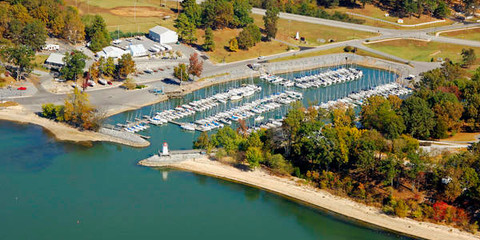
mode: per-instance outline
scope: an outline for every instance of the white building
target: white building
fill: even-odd
[[[63,60],[65,56],[64,54],[55,53],[51,53],[45,62],[46,67],[52,69],[58,69],[62,68],[65,64],[64,60]]]
[[[137,44],[135,45],[129,45],[126,50],[126,51],[132,55],[132,57],[141,57],[149,55],[143,44]]]
[[[42,48],[43,50],[52,51],[56,51],[60,50],[60,46],[56,44],[47,44],[43,47]]]
[[[115,58],[119,58],[123,55],[127,53],[129,53],[117,47],[112,46],[108,46],[104,48],[103,47],[102,51],[96,53],[96,56],[100,58],[101,57],[107,58],[110,57]]]
[[[178,36],[176,32],[164,27],[160,26],[155,26],[149,30],[149,38],[153,40],[162,44],[169,43],[176,43],[178,40]]]

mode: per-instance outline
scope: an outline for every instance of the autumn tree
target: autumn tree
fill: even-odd
[[[133,60],[131,55],[129,54],[124,54],[118,61],[118,67],[117,71],[119,78],[124,79],[128,77],[128,75],[134,72],[135,72],[135,63]],[[108,63],[108,58],[107,61]]]
[[[215,43],[212,29],[210,27],[206,27],[208,28],[205,30],[204,40],[204,44],[202,46],[203,50],[206,51],[213,51],[215,48]]]
[[[198,53],[195,52],[195,53],[191,55],[189,59],[188,74],[190,74],[199,78],[203,70],[203,61],[201,61],[200,62]]]
[[[12,47],[4,48],[1,52],[4,58],[9,63],[16,67],[16,80],[18,81],[20,77],[21,77],[23,73],[29,73],[33,70],[33,66],[32,62],[34,58],[34,53],[32,49],[23,45]]]
[[[238,51],[238,41],[236,37],[232,38],[229,42],[229,48],[228,46],[229,51],[234,52]]]
[[[74,44],[75,44],[80,41],[83,41],[85,37],[85,26],[80,17],[76,8],[69,5],[66,9],[64,27],[62,33],[62,37],[68,41]],[[57,28],[60,29],[60,25],[62,24],[58,23]],[[56,19],[57,22],[60,19]]]
[[[86,130],[99,130],[103,117],[98,114],[94,106],[90,105],[88,94],[85,92],[81,92],[78,88],[74,88],[73,92],[70,94],[68,94],[64,102],[64,120],[71,125],[78,128]]]
[[[66,80],[77,80],[78,76],[82,74],[84,70],[86,64],[87,56],[81,52],[76,50],[75,50],[70,53],[67,53],[64,59],[65,64],[60,71],[64,76]]]
[[[181,81],[188,81],[189,79],[187,69],[187,65],[183,63],[179,63],[179,65],[174,67],[174,76]]]

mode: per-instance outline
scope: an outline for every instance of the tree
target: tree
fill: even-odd
[[[461,56],[462,54],[462,66],[464,67],[468,67],[472,65],[476,60],[476,55],[474,49],[470,48],[468,49],[462,49]]]
[[[175,23],[179,37],[182,41],[188,44],[191,44],[197,41],[196,34],[195,36],[196,31],[196,27],[195,23],[190,20],[185,13],[181,13],[177,19]]]
[[[251,147],[249,148],[248,148],[245,155],[246,157],[246,159],[249,164],[250,169],[254,169],[258,167],[263,160],[263,155],[259,147]]]
[[[213,29],[221,29],[226,27],[230,25],[233,20],[234,12],[232,3],[226,0],[207,0],[201,3],[202,11],[202,22],[204,26],[209,26]]]
[[[21,43],[26,46],[30,47],[32,50],[36,51],[41,50],[41,49],[45,44],[47,33],[45,23],[42,22],[38,20],[34,20],[33,22],[27,24],[23,29],[21,35]]]
[[[93,63],[92,64],[89,68],[89,72],[90,76],[93,80],[95,80],[99,78],[100,78],[100,65],[99,61],[97,61]]]
[[[194,143],[194,148],[197,149],[204,149],[208,151],[206,152],[210,152],[212,145],[209,139],[208,133],[203,131]]]
[[[64,76],[66,80],[77,80],[78,75],[82,74],[84,70],[86,64],[87,56],[81,52],[76,50],[75,50],[70,53],[71,54],[67,54],[64,58],[65,65],[60,71]]]
[[[361,113],[361,121],[362,125],[366,128],[373,128],[387,135],[388,138],[394,139],[398,137],[405,129],[402,117],[397,115],[395,111],[392,107],[390,101],[386,99],[382,96],[375,96],[368,98],[362,106]]]
[[[261,41],[261,33],[259,27],[254,24],[250,24],[242,30],[237,37],[238,43],[239,48],[247,50],[251,47],[255,46],[256,44],[257,43]]]
[[[65,20],[64,27],[62,33],[62,37],[68,41],[74,44],[85,39],[85,26],[80,17],[76,8],[71,6],[68,6],[66,10]],[[57,27],[60,28],[62,24],[58,24]],[[58,21],[59,19],[55,20]]]
[[[249,24],[253,23],[253,18],[250,16],[252,7],[249,2],[248,0],[234,0],[233,3],[234,14],[232,24],[236,27],[244,27]]]
[[[433,13],[433,15],[437,18],[444,18],[448,16],[450,12],[450,10],[446,3],[443,1],[438,1],[438,4]]]
[[[201,7],[197,4],[196,0],[185,0],[181,2],[181,5],[183,9],[183,12],[189,20],[192,23],[197,27],[201,25],[201,17],[202,11]]]
[[[229,42],[229,51],[234,52],[238,51],[238,41],[236,37],[232,38]]]
[[[265,29],[266,37],[266,38],[269,42],[271,39],[276,37],[277,30],[277,24],[279,17],[279,9],[272,4],[269,4],[269,5],[264,16],[263,17]]]
[[[187,71],[187,65],[183,63],[179,63],[179,65],[175,67],[174,68],[174,76],[181,81],[188,81],[189,79]]]
[[[208,28],[205,31],[204,39],[204,43],[202,46],[203,50],[206,51],[212,51],[215,49],[215,45],[213,33],[212,29],[210,27],[206,27]]]
[[[87,38],[90,42],[90,49],[95,52],[100,50],[110,44],[111,38],[109,33],[106,27],[106,24],[103,18],[99,15],[91,16],[87,15],[82,19],[85,24],[85,30]]]
[[[78,88],[74,88],[73,92],[67,96],[64,103],[65,107],[64,120],[68,123],[75,127],[82,129],[89,130],[98,130],[100,127],[102,119],[103,119],[100,115],[96,114],[96,109],[90,104],[87,92],[81,92]]]
[[[400,111],[405,122],[406,132],[412,134],[412,136],[423,139],[429,138],[432,130],[435,124],[434,119],[434,114],[428,105],[426,101],[416,96],[412,96],[403,101]]]
[[[129,54],[124,54],[118,61],[118,70],[117,70],[119,78],[124,79],[128,77],[128,75],[134,72],[135,72],[135,63],[133,60],[131,55]],[[108,58],[107,61],[108,63]]]
[[[99,60],[101,64],[101,72],[105,75],[111,77],[113,77],[115,73],[116,67],[114,61],[115,60],[111,57],[108,57],[105,62],[103,57],[102,56]],[[131,64],[131,62],[127,62],[130,64]],[[131,73],[130,71],[129,75]],[[120,64],[120,59],[119,62]]]
[[[203,70],[203,61],[201,61],[200,62],[198,53],[195,52],[195,53],[191,55],[189,59],[188,74],[190,74],[199,78]]]
[[[9,47],[2,50],[2,54],[8,63],[13,64],[16,68],[17,72],[16,73],[16,80],[18,81],[22,74],[25,73],[29,73],[33,70],[33,66],[32,62],[34,58],[34,52],[29,47],[22,45],[19,46],[13,47]]]

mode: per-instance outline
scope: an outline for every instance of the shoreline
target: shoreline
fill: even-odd
[[[254,171],[243,171],[223,163],[211,160],[203,156],[200,158],[169,164],[163,164],[160,162],[142,160],[138,164],[143,166],[152,167],[166,167],[222,179],[261,189],[313,207],[319,209],[334,213],[366,225],[370,227],[374,227],[411,237],[426,239],[445,240],[458,239],[456,240],[479,239],[478,236],[445,225],[441,225],[428,222],[421,222],[411,219],[394,217],[383,214],[380,209],[368,206],[343,197],[336,196],[325,191],[302,183],[303,180],[293,177],[280,177],[272,175],[262,169],[258,169]]]
[[[51,120],[37,116],[35,113],[26,110],[21,106],[13,106],[0,109],[0,120],[9,121],[24,124],[33,124],[41,127],[52,134],[56,140],[76,143],[89,142],[108,142],[120,144],[138,148],[148,147],[151,143],[147,141],[138,142],[132,141],[97,132],[87,131],[82,131],[62,123],[55,122]]]

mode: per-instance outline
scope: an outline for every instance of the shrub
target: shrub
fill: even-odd
[[[407,216],[408,212],[408,207],[404,200],[399,200],[395,206],[394,208],[395,214],[396,215],[403,218]]]
[[[287,175],[292,173],[293,171],[293,166],[288,162],[287,162],[281,154],[276,154],[270,157],[267,157],[266,161],[268,166],[271,167],[272,171],[279,174]]]

